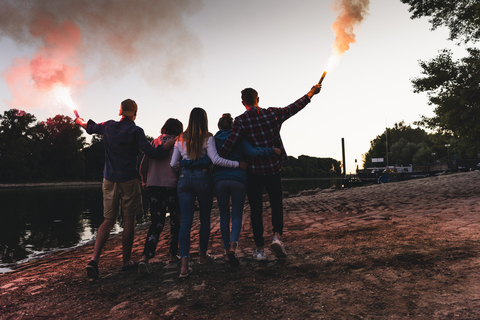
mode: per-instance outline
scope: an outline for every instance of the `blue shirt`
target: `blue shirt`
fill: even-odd
[[[136,166],[138,153],[139,149],[151,158],[159,158],[167,154],[162,145],[155,148],[147,140],[142,128],[138,127],[131,119],[124,117],[119,122],[112,120],[98,124],[91,120],[88,121],[86,131],[90,134],[98,134],[103,136],[105,151],[105,163],[103,173],[105,179],[114,182],[124,182],[139,178],[139,174]]]
[[[264,147],[266,148],[259,147],[255,148],[244,138],[241,143],[235,145],[232,150],[232,151],[227,159],[238,161],[245,161],[249,157],[267,157],[274,154],[274,147]],[[215,166],[214,179],[214,183],[215,183],[221,180],[236,180],[246,184],[247,180],[246,171],[240,168],[230,168]],[[231,130],[219,130],[215,136],[216,149],[219,150],[231,133]]]

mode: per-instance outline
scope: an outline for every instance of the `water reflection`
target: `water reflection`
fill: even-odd
[[[90,229],[88,233],[95,232],[102,220],[101,210],[98,218],[98,208],[88,202],[102,201],[101,190],[97,187],[91,188],[68,187],[50,188],[28,188],[5,190],[0,190],[0,195],[2,206],[2,212],[0,216],[0,254],[2,263],[11,263],[19,261],[31,255],[57,248],[65,248],[74,246],[81,241],[86,228]],[[84,220],[84,212],[90,212],[87,224]]]
[[[70,248],[87,242],[95,236],[98,228],[103,221],[103,205],[101,184],[96,186],[16,188],[12,189],[0,189],[1,210],[0,215],[0,268],[16,263],[36,255],[62,248]],[[289,180],[281,182],[284,190],[294,194],[300,190],[322,188],[328,188],[335,184],[335,180]],[[150,221],[148,206],[148,200],[144,193],[144,200],[145,214],[141,217],[137,217],[137,224]],[[112,232],[120,232],[123,226],[121,216]]]

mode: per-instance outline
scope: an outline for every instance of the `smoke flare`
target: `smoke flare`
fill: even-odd
[[[50,96],[56,86],[63,86],[74,91],[81,88],[86,82],[83,63],[87,58],[98,68],[89,75],[89,81],[96,80],[105,77],[121,77],[133,69],[141,74],[143,79],[150,84],[162,83],[162,87],[179,84],[191,66],[200,55],[202,45],[184,23],[185,16],[196,14],[202,8],[202,2],[194,0],[160,0],[156,1],[142,0],[77,0],[73,1],[55,0],[0,0],[0,38],[10,38],[19,46],[33,46],[37,52],[30,57],[16,58],[9,69],[3,73],[13,97],[8,103],[10,108],[31,108],[40,107],[51,102]]]
[[[327,70],[330,70],[350,47],[351,44],[356,42],[355,28],[359,26],[368,13],[370,0],[335,0],[332,5],[332,9],[339,12],[336,21],[331,25],[335,35],[335,40],[332,46],[332,54],[328,63]]]

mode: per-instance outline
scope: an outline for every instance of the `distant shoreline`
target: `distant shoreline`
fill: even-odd
[[[102,185],[103,181],[93,182],[83,182],[80,181],[76,182],[56,182],[34,183],[14,183],[8,184],[0,183],[0,189],[13,188],[41,187],[47,187],[70,186],[89,186]],[[285,181],[300,180],[339,180],[343,177],[336,177],[322,178],[281,178]]]
[[[89,186],[102,185],[101,181],[97,182],[58,182],[36,183],[20,183],[14,184],[16,183],[8,184],[0,184],[0,189],[13,188],[17,188],[38,187],[47,187],[68,186]]]

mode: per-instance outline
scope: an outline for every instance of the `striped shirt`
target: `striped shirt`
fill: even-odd
[[[283,122],[304,108],[310,101],[307,94],[293,103],[283,108],[278,108],[272,107],[267,109],[259,108],[253,108],[246,111],[235,119],[231,133],[219,151],[220,156],[227,157],[235,144],[244,137],[253,147],[275,147],[281,149],[281,155],[274,154],[266,157],[248,158],[248,170],[257,175],[263,175],[276,174],[281,171],[281,162],[288,159],[280,135],[280,130]]]

